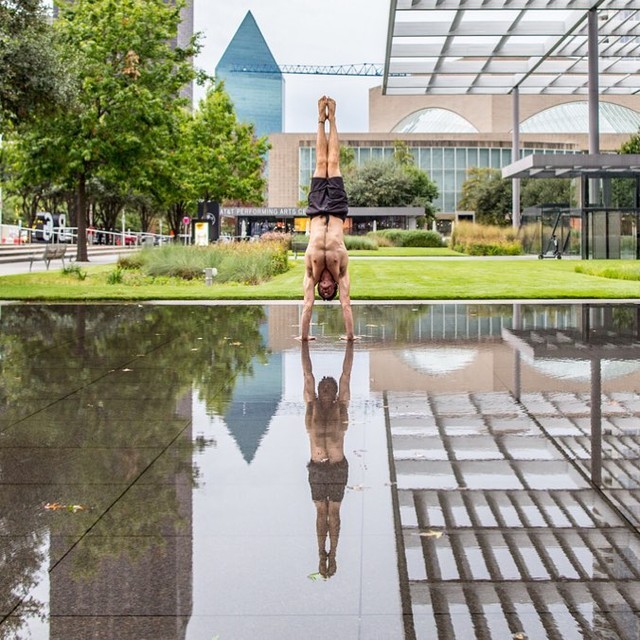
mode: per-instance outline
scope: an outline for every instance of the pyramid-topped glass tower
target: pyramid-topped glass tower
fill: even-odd
[[[233,101],[238,119],[243,122],[252,122],[255,126],[257,135],[262,136],[283,131],[284,119],[284,78],[250,10],[242,22],[217,65],[215,71],[216,78],[224,81],[226,91]],[[274,69],[274,72],[250,72],[242,71],[243,67]]]

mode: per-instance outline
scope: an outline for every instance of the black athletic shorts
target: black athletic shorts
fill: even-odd
[[[314,217],[318,215],[330,215],[338,217],[344,221],[348,214],[348,201],[342,176],[329,177],[331,178],[312,177],[308,200],[308,207],[306,213],[309,217]]]
[[[344,496],[346,484],[348,479],[348,463],[345,457],[340,461],[335,463],[310,461],[308,464],[308,477],[313,501],[320,501],[327,498],[332,502],[341,502]]]

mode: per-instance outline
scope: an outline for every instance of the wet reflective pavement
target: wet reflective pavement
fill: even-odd
[[[640,312],[638,305],[575,304],[512,304],[356,305],[353,310],[360,339],[353,347],[340,342],[341,316],[337,305],[317,306],[313,331],[318,339],[307,346],[296,342],[300,305],[0,305],[0,638],[206,640],[327,638],[352,639],[640,639]]]

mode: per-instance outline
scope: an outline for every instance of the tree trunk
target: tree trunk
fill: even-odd
[[[145,204],[141,204],[138,209],[139,217],[140,221],[141,231],[148,232],[153,218],[152,208]]]
[[[182,224],[182,219],[186,214],[187,210],[186,203],[182,202],[178,202],[170,206],[167,213],[167,218],[170,228],[175,235],[176,240],[179,237],[181,224]]]
[[[77,218],[77,201],[75,195],[75,191],[71,190],[67,190],[64,197],[66,204],[68,216],[67,221],[67,226],[72,227],[77,226],[76,222]]]
[[[77,240],[77,250],[76,261],[81,262],[88,262],[87,239],[87,222],[86,215],[87,211],[86,182],[86,177],[83,172],[79,177],[77,187]]]

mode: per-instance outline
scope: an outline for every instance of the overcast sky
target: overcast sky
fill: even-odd
[[[274,57],[279,64],[339,65],[341,64],[384,63],[390,0],[234,0],[195,0],[195,30],[202,33],[203,50],[196,62],[197,66],[213,74],[217,64],[247,12],[251,11]],[[285,75],[285,132],[303,132],[316,131],[316,98],[324,94],[334,97],[338,105],[338,125],[340,132],[368,132],[368,88],[382,84],[382,77]],[[196,98],[203,94],[196,87]]]

